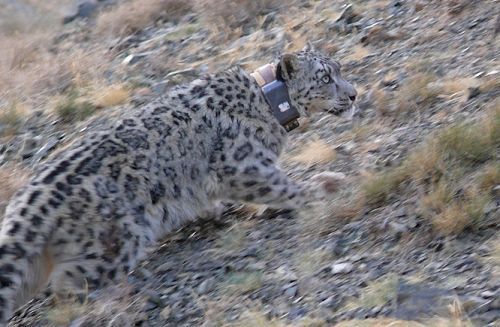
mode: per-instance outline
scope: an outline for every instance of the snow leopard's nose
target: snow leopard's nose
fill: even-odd
[[[352,84],[348,83],[347,84],[349,85],[346,91],[347,95],[348,98],[353,102],[355,101],[357,96],[357,92],[355,88]]]
[[[357,96],[357,92],[353,85],[347,81],[346,80],[342,80],[339,84],[341,93],[341,97],[347,100],[348,98],[351,102],[355,102]]]

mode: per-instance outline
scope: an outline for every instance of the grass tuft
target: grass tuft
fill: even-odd
[[[303,146],[290,158],[292,161],[311,166],[315,164],[323,164],[331,162],[336,159],[336,153],[334,149],[322,140],[317,139],[309,142]]]
[[[99,90],[92,95],[92,102],[96,107],[101,108],[105,108],[120,105],[127,102],[130,96],[130,93],[128,89],[121,85],[112,85]]]
[[[85,119],[89,117],[94,114],[97,109],[95,105],[88,101],[79,99],[77,91],[71,91],[63,97],[55,106],[55,111],[61,120],[66,123],[70,123],[80,121]]]
[[[263,273],[260,271],[251,271],[247,272],[243,271],[244,272],[233,272],[228,274],[226,281],[223,285],[224,291],[230,294],[244,294],[249,293],[258,289],[262,287],[263,283]]]
[[[11,136],[17,133],[23,122],[27,114],[27,110],[22,106],[17,104],[13,104],[5,108],[0,108],[0,136]]]
[[[436,99],[440,92],[439,88],[433,87],[433,83],[437,80],[437,76],[428,72],[420,72],[422,73],[417,73],[403,84],[399,90],[397,96],[397,114],[403,114],[411,112],[416,112],[420,111]]]
[[[429,138],[412,153],[407,158],[399,167],[368,177],[362,185],[362,191],[365,204],[372,207],[383,205],[393,197],[397,197],[396,192],[404,191],[403,184],[408,185],[419,191],[420,210],[423,216],[430,221],[435,230],[443,234],[454,234],[462,232],[467,228],[480,228],[483,224],[485,208],[491,201],[490,190],[499,183],[500,170],[498,162],[500,118],[500,108],[494,106],[487,113],[484,119],[473,123],[457,124],[439,131]]]
[[[121,4],[109,11],[104,12],[98,17],[96,31],[102,35],[120,36],[129,35],[138,32],[153,24],[157,21],[162,19],[175,20],[192,10],[192,2],[188,0],[132,0]]]
[[[375,206],[387,202],[392,195],[407,177],[407,171],[403,168],[381,174],[369,176],[365,181],[362,186],[362,190],[364,202],[370,206]]]
[[[0,217],[3,217],[3,213],[11,198],[28,180],[29,174],[27,171],[11,165],[5,165],[0,168],[0,179],[2,182],[0,190]]]

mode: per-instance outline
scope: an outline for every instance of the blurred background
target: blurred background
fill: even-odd
[[[350,180],[337,197],[314,209],[298,213],[261,216],[252,207],[229,215],[221,226],[191,226],[173,235],[132,274],[128,286],[101,294],[85,303],[61,303],[48,298],[30,303],[12,324],[20,326],[129,326],[500,326],[500,244],[499,240],[500,154],[500,9],[499,0],[289,0],[78,0],[0,0],[0,208],[2,212],[11,195],[24,184],[37,164],[83,134],[100,129],[108,121],[151,100],[179,84],[237,64],[250,71],[277,58],[282,53],[301,50],[309,40],[318,50],[340,61],[344,76],[356,85],[361,118],[352,120],[318,114],[302,121],[300,129],[290,133],[290,143],[281,164],[296,177],[305,178],[324,170],[342,171]]]

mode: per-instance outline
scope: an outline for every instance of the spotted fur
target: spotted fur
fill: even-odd
[[[286,133],[272,114],[256,82],[241,68],[234,69],[198,79],[189,84],[176,88],[157,100],[127,114],[113,125],[97,133],[90,133],[63,152],[56,155],[39,168],[31,181],[15,195],[6,211],[0,233],[0,325],[5,324],[15,310],[48,283],[55,292],[62,293],[72,290],[99,288],[126,275],[145,254],[145,249],[167,233],[198,217],[219,200],[254,202],[278,208],[300,208],[312,198],[311,184],[294,182],[275,165],[285,143]],[[314,108],[339,113],[351,107],[356,95],[354,88],[341,77],[339,63],[312,51],[284,55],[278,63],[277,75],[287,84],[292,102],[304,116]]]

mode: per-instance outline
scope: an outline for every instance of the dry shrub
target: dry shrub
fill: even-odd
[[[0,3],[0,36],[6,36],[17,35],[42,31],[48,31],[58,29],[65,10],[64,6],[71,2],[67,0],[45,0],[43,1],[17,1],[13,1],[14,5],[10,7],[9,1]]]
[[[28,172],[20,168],[10,165],[0,167],[0,178],[1,182],[0,193],[0,217],[3,218],[3,214],[5,209],[14,193],[22,187],[28,180],[29,176]]]
[[[370,91],[370,97],[373,102],[374,103],[377,114],[382,117],[390,116],[393,112],[391,103],[390,98],[388,94],[385,90],[377,88],[375,88]]]
[[[106,49],[98,46],[84,50],[76,48],[56,54],[50,52],[44,44],[48,44],[48,37],[37,35],[33,36],[25,35],[18,38],[10,38],[0,39],[0,97],[23,103],[31,107],[44,107],[52,96],[59,94],[73,87],[86,87],[98,83],[102,78],[107,62]]]
[[[95,91],[91,94],[91,101],[96,107],[101,108],[116,106],[127,102],[130,96],[130,92],[127,88],[122,85],[110,85],[112,86],[107,86],[99,89]]]
[[[498,73],[493,75],[487,76],[481,81],[480,88],[481,92],[489,92],[500,89],[500,73],[499,75]]]
[[[46,311],[46,316],[49,321],[57,326],[66,326],[70,325],[83,326],[133,326],[135,321],[145,302],[144,296],[140,294],[131,297],[130,287],[124,286],[119,287],[107,288],[105,292],[100,292],[95,301],[82,303],[78,300],[72,297],[58,300],[55,306]]]
[[[448,168],[444,160],[442,150],[438,143],[432,138],[430,138],[416,149],[414,152],[410,153],[407,159],[401,168],[405,171],[406,175],[411,177],[417,184],[426,183],[438,180],[445,173]]]
[[[391,196],[408,177],[408,172],[404,168],[401,168],[381,174],[371,175],[366,177],[362,184],[362,202],[370,206],[376,206],[387,202]]]
[[[295,154],[290,157],[290,160],[309,166],[316,164],[323,164],[331,162],[336,158],[336,153],[334,149],[322,140],[317,139],[309,142],[300,148]]]
[[[96,29],[97,33],[102,34],[116,36],[121,36],[135,33],[153,24],[160,19],[176,20],[188,12],[192,9],[192,2],[189,0],[131,0],[100,14],[97,20],[97,25]]]
[[[492,190],[495,186],[500,185],[500,162],[496,162],[496,163],[488,165],[484,168],[478,178],[478,186],[480,190],[488,192],[488,191]]]
[[[377,206],[385,203],[400,190],[403,183],[411,185],[421,192],[420,201],[420,210],[424,217],[429,220],[437,231],[443,234],[454,234],[459,233],[468,228],[476,229],[484,226],[485,209],[491,201],[490,190],[498,184],[500,175],[497,157],[500,146],[500,108],[494,105],[487,112],[484,118],[473,123],[461,123],[443,129],[433,135],[413,151],[401,165],[383,173],[367,177],[362,184],[362,192],[365,203],[371,206]]]
[[[94,104],[80,97],[76,90],[72,90],[65,95],[60,97],[60,99],[55,103],[54,111],[63,122],[67,123],[78,122],[76,121],[84,120],[94,114],[97,108]]]
[[[364,46],[360,45],[355,45],[355,46],[351,48],[350,54],[345,57],[346,62],[347,61],[357,61],[361,60],[366,57],[371,53],[370,49]]]
[[[237,272],[233,272],[226,275],[227,279],[222,285],[224,292],[231,295],[244,294],[252,292],[262,287],[264,280],[264,274],[260,271],[239,271]]]
[[[0,123],[2,126],[0,133],[0,137],[11,136],[15,135],[22,124],[28,113],[28,109],[22,104],[18,103],[8,103],[7,106],[3,107],[0,106]]]
[[[324,319],[316,318],[304,317],[295,321],[292,325],[285,319],[279,319],[277,318],[269,319],[265,313],[256,311],[245,311],[238,320],[230,323],[223,324],[223,326],[230,327],[288,327],[292,326],[296,327],[322,327],[328,325]]]
[[[440,91],[431,84],[437,80],[436,76],[430,73],[416,73],[403,84],[397,93],[397,112],[400,114],[404,114],[423,110],[425,106],[430,104],[439,95]]]
[[[234,32],[230,30],[250,24],[254,24],[258,21],[257,18],[268,13],[277,8],[282,3],[278,0],[238,0],[234,1],[222,0],[203,0],[196,2],[196,10],[209,24],[223,31]]]
[[[435,318],[423,320],[422,322],[417,321],[399,320],[391,318],[368,318],[370,319],[344,321],[337,324],[333,327],[432,327],[470,327],[475,326],[471,323],[460,319],[440,318]]]

